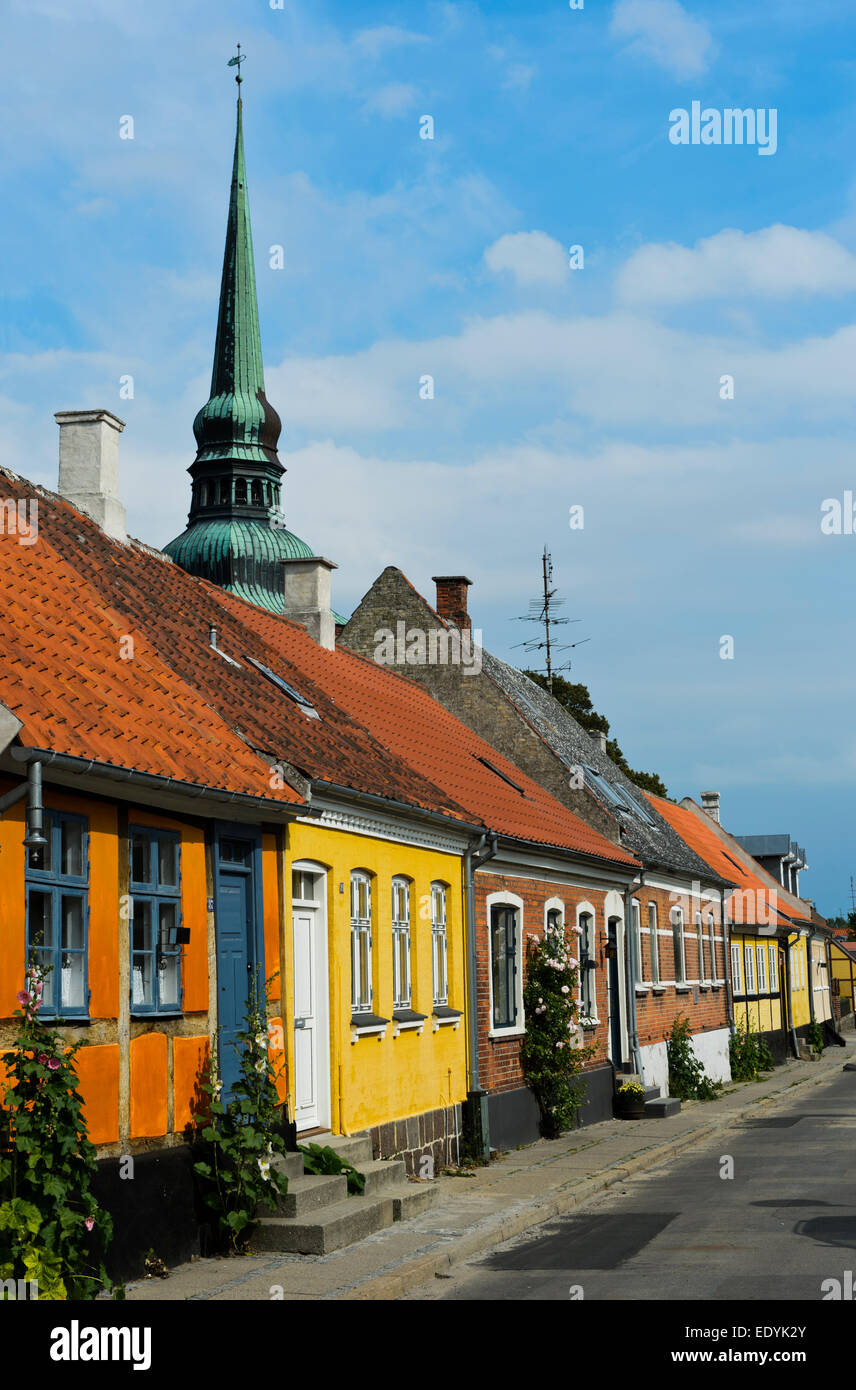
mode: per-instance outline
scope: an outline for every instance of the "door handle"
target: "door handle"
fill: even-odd
[[[308,1021],[306,1017],[296,1018],[295,1017],[294,1024],[295,1029],[305,1029]]]

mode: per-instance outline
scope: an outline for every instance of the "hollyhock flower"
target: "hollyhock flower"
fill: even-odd
[[[91,1231],[93,1228],[95,1223],[94,1218],[91,1216],[86,1218],[84,1223],[88,1231]]]
[[[255,1064],[255,1070],[260,1074],[266,1071],[267,1067],[267,1060],[264,1058],[258,1060]]]
[[[57,1070],[60,1066],[60,1061],[56,1058],[52,1057],[48,1058],[47,1065],[50,1070]]]
[[[269,1159],[261,1157],[257,1160],[263,1180],[269,1181],[270,1165]]]
[[[44,1053],[40,1053],[38,1056],[38,1061],[40,1065],[45,1065],[48,1060],[48,1056]]]
[[[31,996],[29,992],[22,990],[17,993],[16,998],[19,1003],[25,1008],[31,1004]]]
[[[259,1032],[255,1037],[256,1045],[260,1048],[267,1048],[267,1034]]]

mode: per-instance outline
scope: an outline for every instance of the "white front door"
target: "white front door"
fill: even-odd
[[[295,1119],[298,1132],[317,1127],[329,1127],[329,1045],[326,1013],[326,953],[324,949],[322,915],[317,906],[294,906],[292,921],[294,978],[294,1077]]]

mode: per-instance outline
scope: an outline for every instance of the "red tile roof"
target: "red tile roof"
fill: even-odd
[[[735,911],[734,923],[748,925],[770,925],[773,908],[779,924],[786,926],[791,919],[805,920],[808,914],[784,902],[782,892],[772,879],[723,828],[715,829],[706,812],[694,803],[690,807],[676,804],[646,792],[648,800],[681,837],[717,874],[736,885],[735,892],[741,897],[732,899]]]
[[[277,762],[289,764],[308,778],[367,792],[486,827],[505,835],[633,866],[636,861],[576,817],[460,723],[419,686],[342,648],[331,652],[317,646],[303,629],[188,575],[163,556],[141,545],[112,542],[91,520],[60,499],[0,469],[0,493],[8,498],[39,497],[38,542],[22,546],[15,535],[0,534],[2,602],[0,606],[0,699],[22,720],[21,743],[103,763],[290,804],[300,804],[299,794],[270,775]],[[261,662],[303,694],[321,717],[311,718],[247,660]],[[522,787],[523,795],[477,760],[484,757]],[[209,646],[209,626],[217,627],[219,653]]]

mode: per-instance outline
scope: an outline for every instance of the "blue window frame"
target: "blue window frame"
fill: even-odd
[[[182,1003],[180,929],[181,921],[180,838],[176,832],[148,827],[130,826],[131,962],[131,1011],[133,1015],[180,1014]]]
[[[44,846],[28,850],[26,870],[26,941],[27,957],[34,952],[38,964],[49,972],[44,984],[41,1013],[43,1017],[87,1017],[89,1001],[87,948],[89,867],[88,858],[88,820],[81,816],[46,809],[44,813]]]

